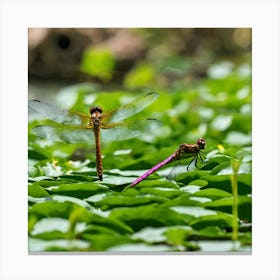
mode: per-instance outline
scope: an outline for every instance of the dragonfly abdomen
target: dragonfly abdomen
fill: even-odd
[[[166,159],[159,163],[155,166],[143,174],[143,175],[138,178],[132,183],[131,183],[130,187],[133,187],[150,175],[159,169],[163,166],[175,160],[176,156],[176,152],[174,153]]]
[[[96,167],[98,176],[100,181],[102,181],[103,177],[103,172],[102,155],[101,151],[100,134],[100,127],[98,125],[94,125],[94,133],[96,145]]]

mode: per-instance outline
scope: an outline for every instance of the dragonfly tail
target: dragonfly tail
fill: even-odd
[[[175,159],[176,155],[176,153],[174,153],[166,159],[161,162],[150,169],[142,175],[139,177],[129,185],[129,187],[133,187],[135,186],[142,181],[147,177],[159,169],[163,166],[171,162]]]

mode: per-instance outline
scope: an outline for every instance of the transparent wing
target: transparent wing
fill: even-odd
[[[67,127],[53,126],[43,125],[41,126],[37,126],[32,128],[33,132],[40,137],[50,139],[57,141],[62,140],[69,143],[78,143],[82,142],[87,143],[92,143],[95,141],[93,131],[90,129],[83,129],[79,127],[81,126],[73,126],[70,130],[68,126]]]
[[[158,97],[158,93],[154,92],[150,92],[137,98],[133,101],[132,102],[117,109],[104,114],[103,121],[108,122],[118,122],[123,120],[138,113],[151,104]]]
[[[179,161],[171,162],[169,172],[166,177],[169,181],[175,180],[176,177],[180,174],[187,172],[187,168],[186,165],[181,162],[181,160],[177,160]]]
[[[53,124],[51,125],[40,125],[32,128],[33,132],[40,137],[45,138],[51,139],[56,141],[61,140],[71,143],[80,143],[78,142],[92,143],[94,140],[94,135],[93,130],[91,127],[76,125],[65,125]],[[143,120],[136,121],[129,123],[128,122],[116,123],[111,127],[107,129],[101,129],[101,141],[110,141],[130,139],[138,136],[145,132],[146,133],[155,129],[162,123],[155,119],[147,119]]]
[[[54,121],[55,123],[35,127],[33,130],[38,136],[53,139],[60,139],[69,142],[92,142],[93,137],[92,126],[89,126],[90,119],[88,116],[81,113],[73,113],[69,111],[60,109],[43,102],[36,100],[29,100],[29,107],[38,112],[48,119]],[[150,130],[161,123],[157,120],[153,119],[139,120],[135,120],[132,122],[122,122],[121,120],[133,115],[142,110],[157,98],[158,94],[156,93],[149,93],[136,99],[133,102],[107,114],[105,112],[105,119],[112,115],[114,116],[109,120],[119,120],[115,123],[107,122],[101,122],[101,133],[102,141],[120,140],[133,138],[138,136],[145,131]]]
[[[157,128],[161,123],[161,122],[155,119],[148,119],[144,120],[139,120],[131,122],[123,122],[113,123],[112,126],[106,125],[107,128],[101,129],[101,140],[104,141],[112,141],[130,139],[139,136],[143,133],[147,133],[152,131],[152,130]]]
[[[172,168],[170,172],[167,177],[168,180],[173,180],[174,178],[180,174],[190,171],[192,171],[199,167],[198,164],[204,163],[203,162],[203,156],[201,151],[195,154],[187,153],[186,153],[184,157],[182,159],[178,160],[175,161],[170,164],[172,164]]]
[[[48,119],[49,119],[62,124],[70,124],[79,125],[79,124],[83,125],[88,124],[90,120],[89,116],[81,113],[75,113],[55,107],[41,101],[37,100],[29,100],[28,103],[29,108],[31,108],[39,113]]]

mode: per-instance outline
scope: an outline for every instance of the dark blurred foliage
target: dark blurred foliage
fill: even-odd
[[[234,62],[246,59],[250,64],[251,46],[251,29],[243,28],[135,28],[128,29],[120,28],[29,28],[29,50],[28,48],[29,78],[42,78],[49,80],[59,80],[75,82],[88,81],[98,81],[104,83],[114,82],[121,84],[126,74],[135,67],[142,67],[148,63],[151,68],[155,69],[156,75],[163,75],[163,80],[173,81],[187,74],[191,77],[198,78],[205,77],[209,65],[220,60],[229,60]],[[110,71],[109,75],[104,73]]]

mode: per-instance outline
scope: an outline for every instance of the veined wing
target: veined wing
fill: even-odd
[[[94,135],[92,127],[87,126],[73,125],[67,125],[55,124],[53,125],[41,125],[33,127],[32,130],[35,134],[42,138],[51,139],[55,141],[64,141],[68,143],[93,143],[94,139]],[[101,142],[124,140],[133,138],[138,136],[145,131],[145,132],[150,131],[160,125],[160,121],[153,119],[145,119],[147,120],[142,120],[130,122],[121,122],[113,124],[106,129],[101,129]]]
[[[84,125],[88,124],[90,120],[89,116],[81,113],[75,113],[52,106],[46,103],[42,102],[38,100],[29,100],[28,103],[29,108],[31,108],[39,113],[48,119],[49,119],[62,124],[72,124],[77,125],[79,124]]]
[[[101,141],[114,141],[130,139],[138,136],[145,132],[146,133],[150,132],[155,129],[160,125],[161,125],[161,122],[155,119],[146,119],[142,120],[135,120],[131,122],[126,122],[110,123],[106,124],[105,128],[101,124]]]
[[[199,154],[195,154],[187,153],[182,159],[176,160],[171,163],[171,169],[167,176],[168,181],[169,180],[173,180],[180,174],[185,173],[189,171],[194,171],[196,167],[197,168],[196,164],[196,160],[200,162],[202,162],[202,158],[199,157]]]
[[[104,122],[118,122],[136,114],[141,111],[152,103],[158,97],[158,93],[154,92],[150,92],[137,98],[133,101],[132,102],[121,107],[117,109],[104,114],[103,119]]]
[[[32,128],[32,131],[37,135],[42,138],[51,139],[55,141],[62,141],[60,140],[70,143],[78,143],[82,142],[89,143],[93,143],[94,139],[94,135],[92,129],[88,127],[84,127],[79,125],[70,125],[66,126],[60,125],[51,125],[53,126],[45,125],[40,125]]]

